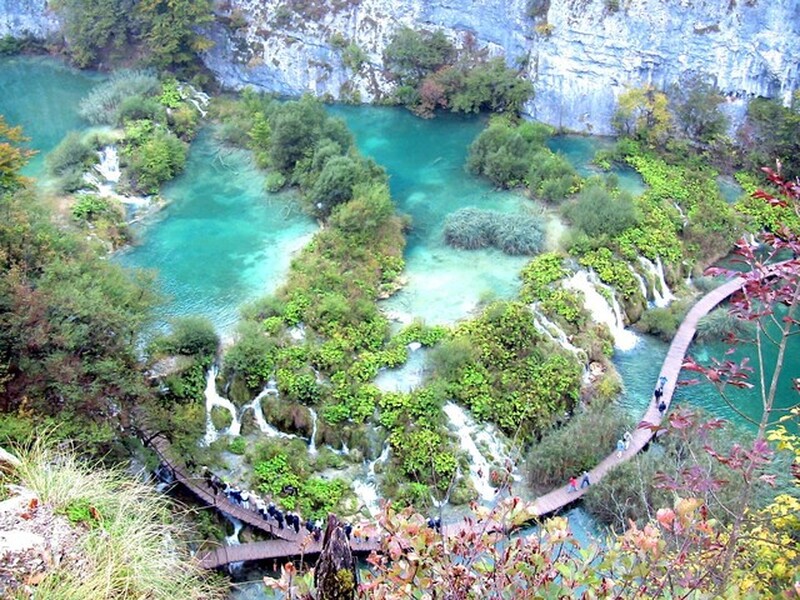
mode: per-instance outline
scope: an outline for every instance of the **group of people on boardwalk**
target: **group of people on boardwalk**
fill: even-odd
[[[257,494],[253,491],[243,490],[237,486],[227,483],[204,467],[204,480],[214,495],[224,495],[228,501],[247,510],[253,510],[265,521],[273,520],[280,530],[289,529],[299,535],[301,527],[305,528],[315,541],[320,541],[322,532],[322,520],[313,521],[308,518],[304,523],[299,514],[289,511],[284,512],[277,507],[273,501],[266,502]],[[345,532],[349,526],[352,531],[352,526],[346,525]]]
[[[632,439],[632,434],[627,430],[618,441],[616,446],[617,452],[617,457],[621,458],[624,452],[628,450],[630,443]]]
[[[664,389],[667,379],[663,377],[659,377],[658,384],[654,391],[654,402],[655,402],[659,412],[662,418],[666,410],[667,404],[663,399]]]
[[[580,488],[582,489],[591,485],[590,478],[588,471],[583,471],[581,479]],[[576,476],[572,476],[569,481],[568,492],[574,492],[578,491],[578,480]]]

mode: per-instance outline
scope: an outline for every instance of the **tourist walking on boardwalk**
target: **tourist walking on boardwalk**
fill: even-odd
[[[628,431],[626,431],[623,435],[622,439],[624,446],[624,450],[628,449],[632,440],[632,434]]]
[[[667,405],[662,399],[658,405],[658,409],[661,416],[663,417],[667,407]]]
[[[583,473],[580,487],[583,488],[591,485],[588,471],[584,471]]]
[[[621,458],[625,449],[625,444],[622,439],[618,439],[616,446],[617,454],[617,458]]]
[[[577,487],[578,483],[577,479],[574,475],[572,476],[571,476],[569,480],[568,491],[569,493],[576,492],[578,488]]]

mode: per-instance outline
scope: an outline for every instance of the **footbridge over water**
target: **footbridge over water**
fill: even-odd
[[[279,529],[273,520],[266,521],[254,511],[250,511],[230,502],[221,494],[214,494],[204,481],[190,476],[170,458],[168,440],[162,436],[156,436],[148,442],[157,453],[173,470],[176,479],[202,501],[262,531],[270,534],[277,539],[231,546],[224,546],[199,554],[198,559],[204,568],[215,568],[234,562],[287,558],[320,553],[322,542],[316,542],[304,529],[297,535],[294,530]],[[665,381],[662,399],[669,407],[676,388],[677,380],[689,346],[696,332],[698,321],[726,299],[745,285],[745,277],[736,277],[703,296],[687,314],[673,339],[659,374]],[[658,410],[656,402],[650,401],[638,427],[633,434],[628,448],[618,457],[616,449],[589,472],[590,482],[597,483],[613,467],[632,458],[650,442],[654,434],[654,428],[640,426],[644,424],[660,425],[663,416]],[[586,492],[586,488],[571,492],[564,485],[537,498],[532,504],[534,516],[540,517],[553,513],[573,503]],[[368,553],[380,549],[380,538],[354,538],[350,541],[352,550],[357,553]],[[456,536],[470,527],[479,527],[484,531],[486,524],[449,523],[442,527],[442,536]],[[761,276],[762,280],[777,274],[789,264],[796,268],[796,261],[785,261],[765,268]]]

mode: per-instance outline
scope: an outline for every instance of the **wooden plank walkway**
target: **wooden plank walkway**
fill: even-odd
[[[322,546],[303,530],[298,534],[289,529],[280,530],[270,521],[265,521],[256,513],[231,503],[221,494],[215,496],[202,480],[189,477],[168,458],[168,440],[157,435],[150,443],[162,459],[172,467],[177,480],[188,488],[202,501],[280,539],[229,546],[222,546],[198,555],[197,559],[202,567],[210,569],[236,562],[296,557],[319,553]],[[687,314],[673,339],[659,374],[665,381],[662,399],[669,408],[688,347],[695,335],[698,321],[745,284],[745,277],[736,277],[703,296]],[[618,457],[616,449],[589,472],[590,483],[597,483],[613,467],[630,459],[643,449],[652,439],[654,431],[647,427],[636,427],[628,448]],[[589,488],[570,492],[565,484],[533,501],[533,512],[540,517],[555,512],[578,500]],[[351,539],[351,549],[359,554],[379,550],[380,539],[373,537],[368,540],[357,538]],[[659,412],[652,396],[651,400],[639,424],[659,425],[664,417]],[[445,524],[442,532],[444,536],[456,536],[471,526],[465,522]],[[781,269],[789,260],[771,266],[764,271],[764,279],[779,273]]]
[[[237,504],[231,503],[224,494],[215,494],[207,484],[205,480],[188,474],[182,467],[178,466],[170,454],[170,443],[161,433],[154,436],[148,436],[147,443],[173,472],[175,480],[191,492],[203,503],[210,506],[247,524],[256,529],[296,545],[300,544],[304,540],[303,530],[299,533],[285,526],[281,530],[273,519],[265,520],[254,510],[249,510]]]

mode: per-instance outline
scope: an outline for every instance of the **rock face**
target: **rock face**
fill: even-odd
[[[204,59],[225,85],[237,88],[248,85],[290,96],[306,92],[352,101],[376,101],[392,89],[381,66],[381,55],[394,30],[403,24],[416,28],[441,29],[457,42],[472,34],[493,53],[504,53],[509,64],[525,64],[524,73],[534,82],[536,97],[525,107],[532,117],[557,126],[600,134],[611,133],[610,121],[618,95],[628,87],[650,84],[663,89],[689,74],[708,74],[729,99],[729,112],[741,111],[747,98],[757,96],[780,97],[785,103],[800,84],[800,0],[530,0],[309,0],[231,0],[224,15],[232,17],[228,25],[218,24],[209,33],[217,45]],[[357,44],[369,59],[355,74],[335,42]]]
[[[727,109],[735,118],[752,96],[780,97],[786,104],[800,83],[800,0],[223,0],[217,3],[219,20],[205,32],[216,44],[203,60],[226,86],[238,89],[247,86],[291,96],[306,92],[353,102],[378,101],[393,89],[383,70],[381,54],[397,27],[441,29],[458,44],[473,36],[493,54],[504,54],[509,64],[522,66],[523,73],[533,81],[537,96],[525,108],[532,118],[569,129],[600,134],[611,133],[610,121],[619,95],[627,88],[650,84],[663,89],[694,73],[709,75],[728,98]],[[0,34],[47,36],[59,26],[43,0],[0,0]],[[348,44],[357,45],[366,61],[348,59]]]
[[[54,13],[49,10],[47,0],[0,0],[0,38],[8,35],[20,38],[30,37],[40,39],[45,39],[58,32],[60,28],[59,20]]]

